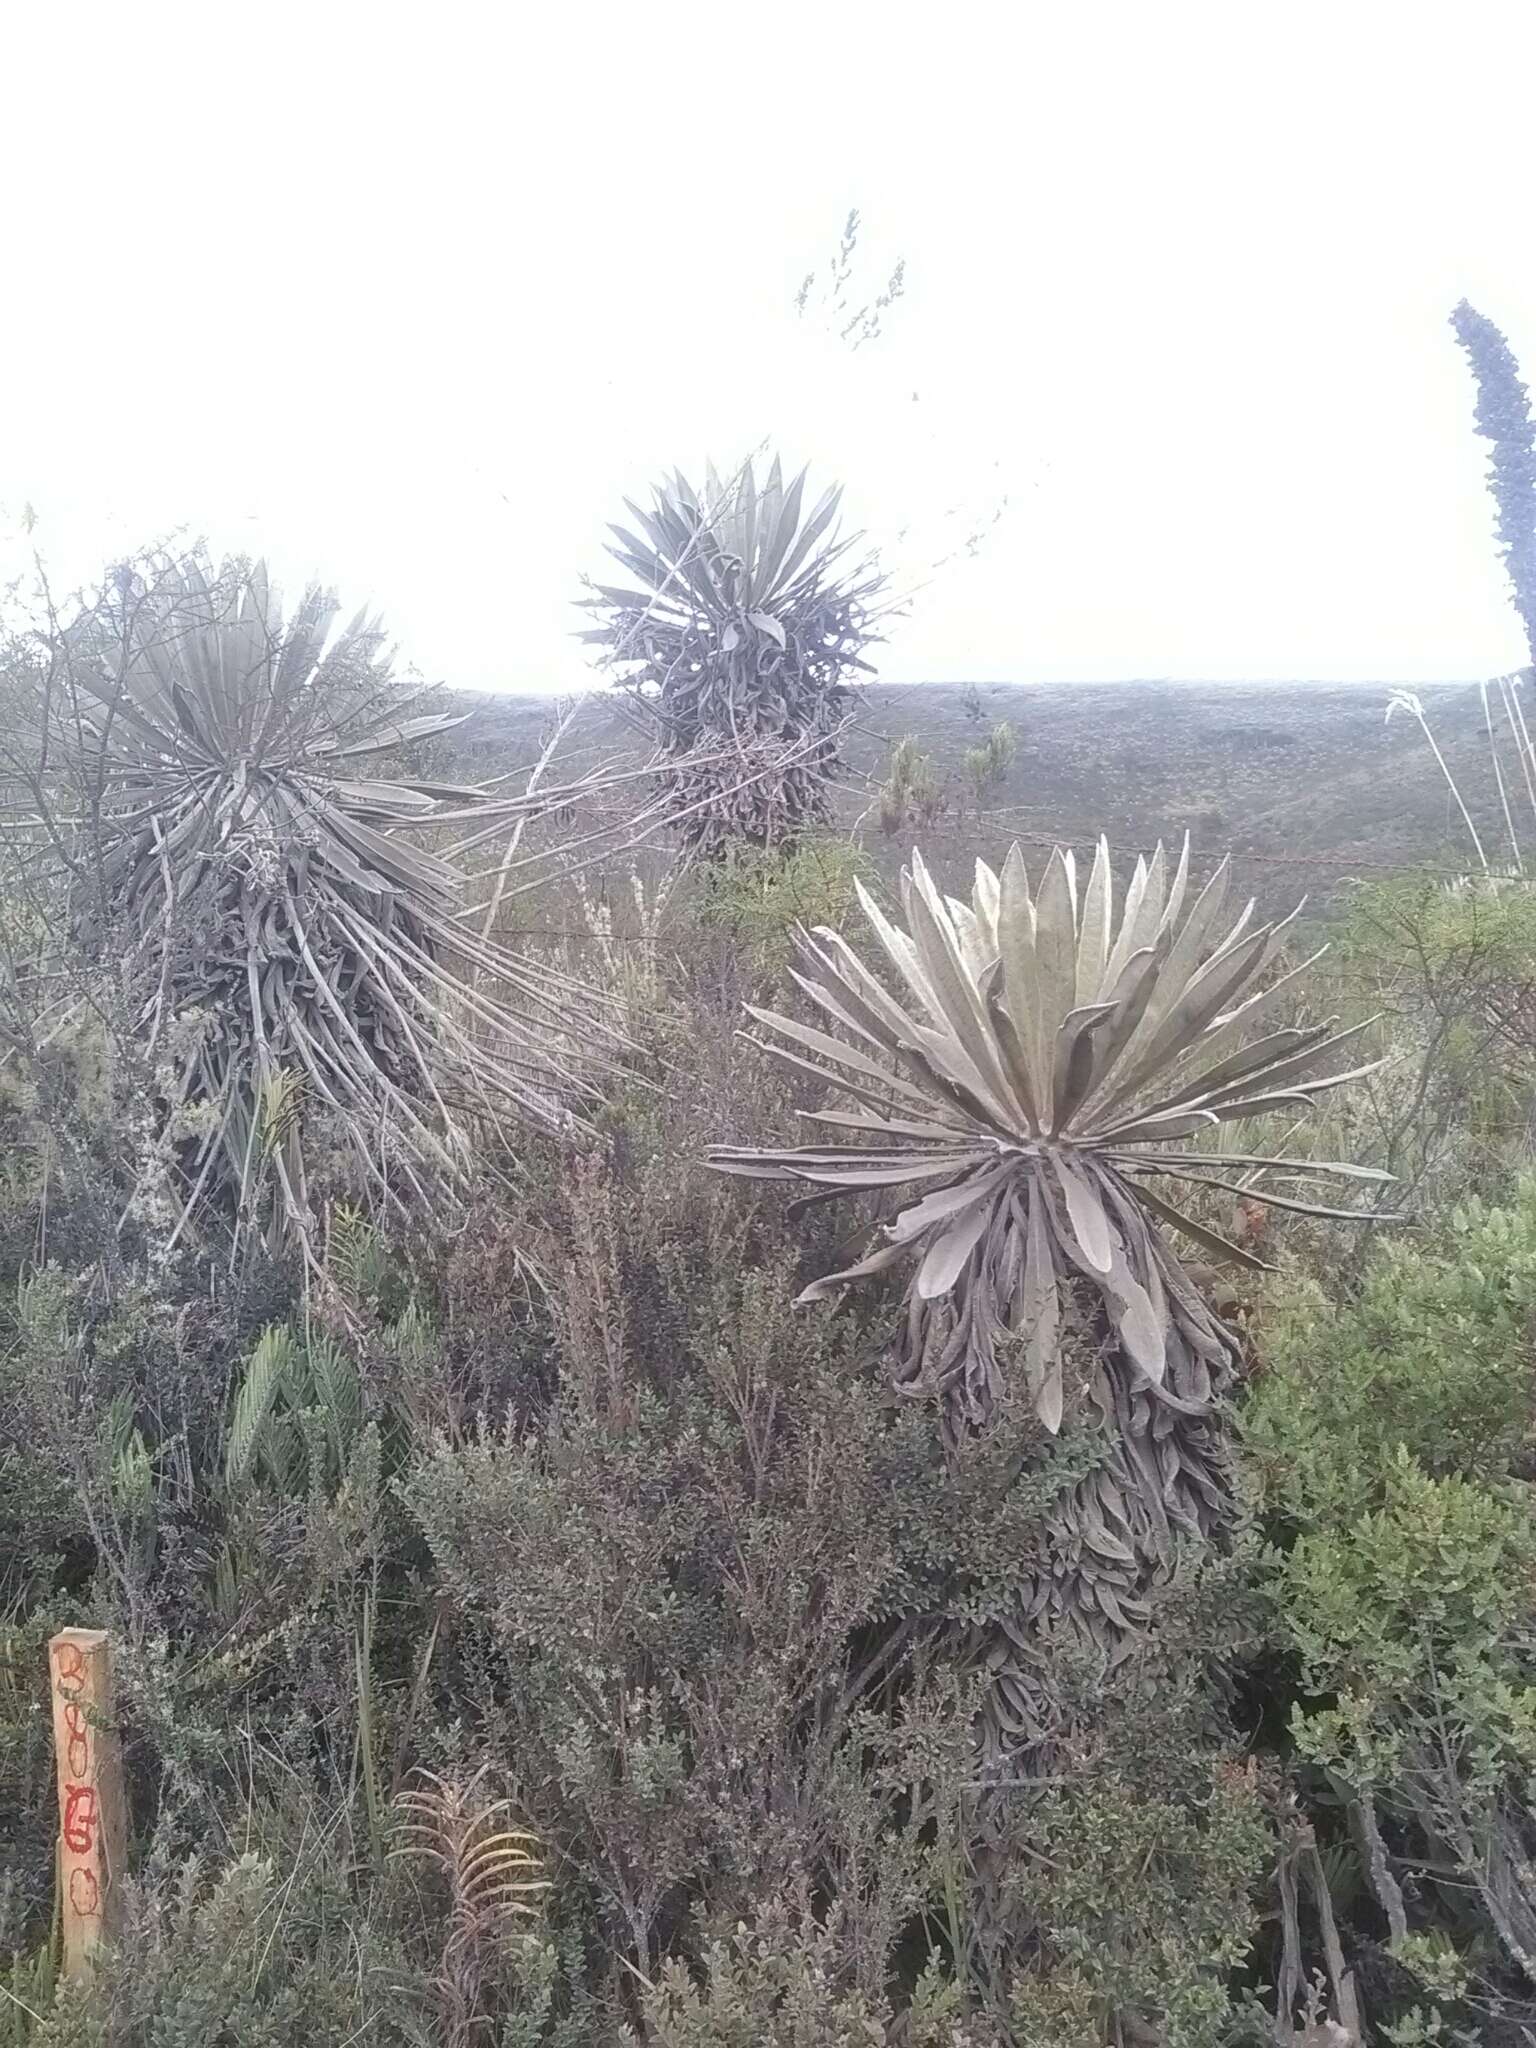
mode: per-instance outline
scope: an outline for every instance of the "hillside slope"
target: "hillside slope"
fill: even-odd
[[[910,732],[948,778],[954,807],[923,839],[942,860],[998,851],[1013,835],[1088,843],[1102,830],[1116,847],[1135,849],[1188,830],[1202,857],[1232,851],[1254,893],[1327,896],[1350,876],[1418,862],[1471,866],[1472,853],[1430,751],[1411,719],[1383,720],[1389,685],[1265,684],[1203,685],[1151,682],[1111,685],[985,685],[973,697],[959,684],[875,685],[865,691],[848,747],[849,784],[841,803],[850,824],[883,774],[890,745]],[[1508,859],[1478,689],[1468,684],[1421,691],[1433,727],[1497,864]],[[467,773],[496,774],[533,758],[551,706],[539,698],[464,699],[477,713],[457,750]],[[963,755],[1000,719],[1012,724],[1019,745],[1005,782],[978,816],[963,768]],[[604,751],[634,748],[635,732],[608,695],[585,704],[570,741],[572,759],[585,765]],[[1507,777],[1519,774],[1512,750],[1503,757]]]

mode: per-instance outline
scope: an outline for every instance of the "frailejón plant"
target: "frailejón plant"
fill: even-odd
[[[837,533],[840,487],[831,487],[805,511],[803,471],[785,485],[777,459],[760,487],[749,461],[725,483],[710,469],[702,496],[679,473],[656,487],[650,511],[626,500],[633,527],[614,526],[610,551],[638,587],[593,586],[585,603],[599,622],[584,634],[658,722],[663,749],[674,761],[698,756],[698,766],[676,783],[687,844],[710,854],[736,839],[777,846],[824,819],[853,680],[863,671],[886,579],[868,558],[854,555],[860,536]]]
[[[1066,1624],[1115,1659],[1127,1653],[1155,1582],[1171,1565],[1176,1534],[1208,1540],[1233,1514],[1219,1401],[1237,1357],[1236,1341],[1208,1305],[1174,1249],[1170,1228],[1223,1261],[1261,1263],[1169,1194],[1170,1182],[1231,1197],[1262,1176],[1266,1203],[1316,1216],[1347,1214],[1286,1191],[1300,1175],[1378,1182],[1387,1176],[1345,1163],[1298,1162],[1199,1147],[1222,1123],[1281,1110],[1290,1117],[1368,1069],[1340,1063],[1367,1027],[1252,1027],[1300,969],[1269,976],[1292,920],[1254,925],[1252,903],[1224,930],[1227,864],[1189,902],[1188,847],[1172,867],[1161,849],[1137,863],[1118,906],[1104,843],[1081,884],[1070,851],[1054,850],[1035,890],[1016,845],[998,875],[979,862],[970,904],[942,895],[918,853],[902,879],[903,930],[857,885],[887,980],[830,929],[798,933],[799,984],[828,1027],[754,1009],[767,1052],[828,1082],[850,1104],[807,1112],[842,1141],[800,1146],[714,1148],[712,1163],[734,1173],[802,1184],[809,1200],[904,1191],[865,1259],[808,1287],[807,1301],[899,1265],[910,1271],[894,1369],[904,1391],[937,1397],[951,1443],[985,1426],[1004,1397],[1025,1393],[1048,1431],[1096,1417],[1104,1455],[1059,1507],[1036,1573],[985,1649],[997,1675],[990,1721],[994,1749],[1043,1734],[1040,1637]]]

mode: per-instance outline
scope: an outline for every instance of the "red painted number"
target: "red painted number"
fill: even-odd
[[[90,1853],[94,1845],[98,1814],[98,1795],[94,1788],[73,1784],[66,1784],[62,1831],[65,1846],[72,1854],[83,1855]]]
[[[82,1708],[72,1699],[64,1709],[64,1722],[67,1735],[66,1762],[69,1775],[80,1780],[88,1774],[90,1766],[89,1730]]]
[[[86,1672],[83,1652],[77,1644],[64,1643],[57,1646],[56,1655],[57,1683],[60,1692],[72,1697],[84,1689],[86,1681]]]

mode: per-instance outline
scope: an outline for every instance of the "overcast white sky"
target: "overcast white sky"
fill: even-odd
[[[570,604],[622,499],[661,467],[732,463],[763,437],[848,485],[848,506],[909,580],[1003,493],[1009,509],[981,552],[931,581],[882,656],[886,678],[1462,678],[1514,667],[1525,657],[1494,554],[1468,375],[1445,320],[1463,293],[1501,324],[1536,381],[1536,236],[1532,224],[1536,6],[1328,0],[817,4],[356,5],[11,4],[1,25],[7,310],[0,324],[0,528],[35,506],[38,540],[63,575],[177,525],[337,581],[348,598],[377,600],[421,670],[454,683],[521,690],[572,686],[586,673]],[[830,254],[849,206],[862,209],[871,279],[905,256],[909,288],[880,341],[854,356],[793,312],[796,285]]]

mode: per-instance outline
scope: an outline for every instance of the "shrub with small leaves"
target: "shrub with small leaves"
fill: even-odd
[[[1525,1184],[1505,1209],[1466,1203],[1445,1220],[1437,1240],[1380,1246],[1355,1302],[1330,1309],[1317,1294],[1290,1297],[1274,1332],[1274,1356],[1248,1407],[1247,1433],[1275,1533],[1285,1540],[1269,1567],[1283,1639],[1299,1662],[1301,1685],[1291,1729],[1301,1754],[1346,1794],[1373,1891],[1399,1946],[1442,1933],[1452,1938],[1464,1965],[1476,1943],[1491,1947],[1474,1973],[1490,1998],[1504,1978],[1536,1985],[1536,1667],[1536,1548],[1528,1470],[1531,1388],[1530,1332],[1536,1301],[1536,1190]]]
[[[757,975],[780,972],[790,958],[794,927],[834,922],[846,916],[854,906],[854,881],[871,875],[870,863],[859,849],[843,840],[815,836],[787,849],[732,846],[699,879],[698,916],[705,929],[726,939],[739,963]]]
[[[955,1987],[936,1968],[925,1973],[899,2023],[887,1997],[870,1995],[845,1979],[835,1927],[817,1921],[801,1887],[765,1906],[757,1917],[708,1942],[697,1974],[677,1959],[667,1962],[641,1998],[644,2032],[625,2031],[629,2048],[643,2040],[655,2048],[896,2048],[990,2048],[995,2038],[984,2020],[968,2019]]]
[[[106,1952],[91,1975],[63,1986],[57,2007],[32,2031],[31,2048],[292,2048],[295,2042],[367,2041],[383,2048],[421,2048],[398,1956],[366,1919],[345,1910],[345,1895],[330,1897],[327,1914],[324,1884],[297,1885],[259,1856],[245,1853],[219,1871],[190,1860],[175,1877],[134,1886],[121,1946]]]
[[[1335,1700],[1297,1718],[1297,1737],[1308,1752],[1359,1781],[1398,1788],[1412,1806],[1424,1797],[1426,1818],[1441,1796],[1485,1806],[1491,1824],[1513,1772],[1536,1774],[1536,1644],[1528,1640],[1528,1618],[1536,1595],[1536,1533],[1526,1492],[1498,1492],[1457,1476],[1434,1479],[1401,1447],[1384,1477],[1383,1502],[1342,1529],[1303,1532],[1279,1568],[1287,1621],[1313,1695]],[[1451,1771],[1455,1781],[1430,1794],[1426,1777]],[[1451,1832],[1472,1839],[1459,1821]]]
[[[1345,1306],[1331,1301],[1319,1283],[1291,1278],[1275,1293],[1264,1329],[1264,1369],[1244,1410],[1244,1438],[1268,1511],[1298,1526],[1331,1525],[1377,1503],[1395,1452],[1402,1444],[1430,1474],[1469,1473],[1491,1482],[1522,1469],[1532,1437],[1536,1373],[1529,1337],[1536,1320],[1536,1180],[1528,1180],[1504,1207],[1468,1200],[1440,1219],[1431,1238],[1380,1241],[1356,1297]]]

